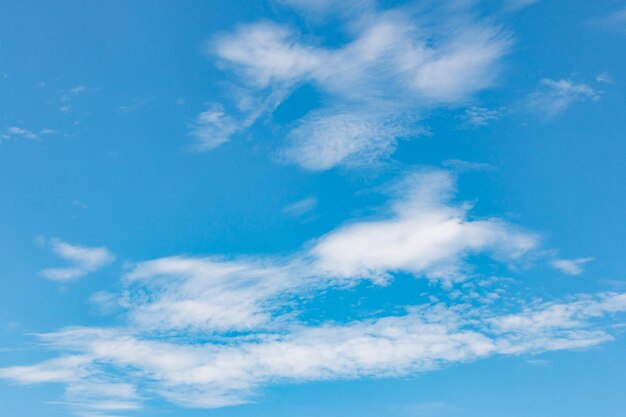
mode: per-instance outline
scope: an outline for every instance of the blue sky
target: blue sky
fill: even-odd
[[[0,26],[0,416],[243,416],[552,417],[623,416],[626,381],[626,289],[625,270],[626,86],[626,4],[622,1],[495,0],[379,1],[224,1],[3,2]]]

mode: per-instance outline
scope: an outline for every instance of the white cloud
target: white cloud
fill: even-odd
[[[395,151],[397,140],[401,138],[407,138],[417,134],[419,130],[416,126],[416,121],[410,121],[405,117],[399,117],[386,114],[348,111],[343,112],[339,109],[330,109],[312,113],[301,120],[288,136],[289,143],[283,151],[282,156],[288,160],[297,163],[306,169],[313,170],[325,170],[338,165],[351,166],[371,166]]]
[[[527,305],[521,313],[500,316],[489,320],[498,331],[528,335],[532,334],[543,337],[549,336],[552,331],[560,331],[564,329],[574,329],[581,328],[591,318],[598,317],[606,314],[626,311],[626,294],[614,293],[604,293],[597,297],[582,296],[577,300],[564,303],[545,302],[537,305]]]
[[[220,37],[215,41],[215,53],[226,62],[237,65],[237,69],[245,76],[248,81],[261,88],[266,87],[271,83],[278,81],[282,82],[301,78],[322,64],[320,61],[321,57],[317,51],[312,47],[300,45],[295,39],[295,35],[289,28],[266,22],[243,26],[234,34]]]
[[[283,257],[254,257],[225,260],[218,258],[167,257],[137,264],[127,276],[126,303],[130,320],[141,327],[154,329],[229,330],[248,330],[267,327],[279,317],[282,322],[299,315],[297,297],[312,294],[323,288],[350,285],[367,279],[379,284],[387,282],[394,273],[403,272],[449,285],[467,279],[466,271],[472,268],[465,261],[471,255],[483,254],[506,263],[513,262],[536,247],[539,241],[536,236],[498,219],[472,220],[468,218],[469,206],[453,206],[449,201],[454,191],[454,178],[444,170],[409,174],[401,184],[392,186],[395,195],[384,218],[356,221],[335,230],[308,244],[306,250]],[[288,313],[283,309],[290,305]]]
[[[229,261],[207,258],[168,257],[141,263],[126,277],[129,287],[128,300],[130,320],[142,327],[154,329],[209,329],[226,330],[231,329],[248,330],[265,326],[272,316],[272,312],[280,306],[279,299],[281,295],[284,299],[296,288],[307,285],[306,276],[295,275],[298,266],[285,262],[266,260],[249,260]],[[146,292],[152,295],[145,298]]]
[[[196,119],[189,134],[198,141],[198,146],[205,150],[213,149],[228,141],[231,135],[239,130],[238,123],[230,116],[225,113],[222,106],[215,104],[205,111],[199,114]]]
[[[408,174],[403,180],[383,189],[392,196],[387,208],[371,219],[356,219],[309,243],[302,251],[282,257],[198,258],[184,256],[161,258],[135,264],[124,277],[116,305],[124,311],[121,324],[109,328],[71,327],[38,336],[45,347],[59,356],[33,365],[0,368],[0,378],[22,384],[57,383],[65,386],[65,404],[81,415],[102,415],[137,410],[148,396],[161,398],[184,407],[212,408],[249,402],[269,384],[370,377],[393,377],[433,371],[448,366],[498,355],[521,355],[594,346],[613,339],[608,322],[626,310],[626,293],[606,293],[573,296],[561,301],[531,300],[515,291],[506,291],[504,280],[482,275],[470,270],[474,254],[505,264],[525,256],[537,246],[537,237],[497,218],[471,219],[467,204],[453,204],[454,176],[444,171],[431,170]],[[420,303],[391,313],[373,311],[367,319],[325,321],[302,314],[308,302],[321,292],[341,291],[366,279],[375,284],[391,284],[397,274],[431,278],[433,287]],[[101,265],[106,253],[53,241],[56,252],[80,265]],[[114,297],[99,292],[93,299],[107,306]]]
[[[475,127],[487,125],[490,121],[499,119],[499,111],[497,110],[474,106],[466,109],[461,119],[466,125]]]
[[[23,128],[17,127],[10,127],[6,130],[5,135],[7,137],[20,137],[28,139],[38,139],[39,137],[37,134],[29,130]]]
[[[80,94],[86,91],[86,87],[82,86],[78,86],[71,88],[69,91],[74,94]]]
[[[614,80],[612,78],[608,73],[604,72],[599,74],[596,77],[596,81],[599,82],[609,84],[614,84]]]
[[[318,202],[315,197],[309,197],[296,201],[284,207],[283,212],[291,216],[300,217],[311,213],[317,206]]]
[[[556,269],[566,274],[571,275],[578,275],[582,273],[584,264],[594,260],[594,258],[588,257],[587,258],[569,259],[559,259],[552,261],[551,265]]]
[[[516,259],[535,247],[539,241],[534,234],[522,231],[498,219],[469,220],[467,206],[453,206],[449,202],[454,190],[454,181],[449,173],[441,171],[409,175],[397,189],[403,194],[391,206],[391,213],[386,218],[352,223],[332,232],[321,238],[310,252],[317,257],[318,267],[336,276],[361,276],[382,279],[390,272],[409,272],[415,275],[424,275],[446,281],[463,278],[463,258],[474,253],[490,253],[499,259]]]
[[[66,400],[60,403],[67,405],[79,416],[112,417],[107,412],[114,412],[136,410],[142,407],[140,403],[141,397],[133,384],[113,381],[111,377],[100,371],[94,363],[95,355],[71,354],[44,361],[34,366],[17,366],[9,368],[0,369],[0,379],[5,379],[20,384],[62,383],[66,385],[65,394]]]
[[[37,133],[30,130],[19,127],[12,126],[8,128],[4,133],[0,133],[0,138],[5,139],[15,139],[22,138],[32,140],[36,140],[41,138],[41,135],[49,135],[57,132],[53,129],[45,128],[42,129]]]
[[[73,328],[39,336],[52,348],[71,352],[75,355],[30,366],[0,369],[0,378],[26,383],[57,382],[66,384],[68,392],[75,390],[74,386],[104,375],[110,380],[122,379],[126,396],[138,397],[133,388],[141,382],[144,389],[177,404],[188,407],[212,408],[248,402],[261,387],[273,382],[294,382],[369,377],[390,377],[432,371],[442,367],[497,355],[516,355],[588,347],[611,340],[612,336],[595,323],[609,314],[626,311],[626,294],[606,293],[593,296],[582,296],[565,303],[540,302],[525,307],[521,313],[494,315],[492,311],[469,304],[450,307],[443,304],[431,304],[412,308],[404,315],[382,317],[339,324],[327,323],[315,327],[293,324],[276,333],[257,334],[253,337],[219,338],[215,341],[186,341],[182,334],[168,341],[156,333],[136,332],[123,329]]]
[[[69,406],[75,413],[81,416],[92,417],[116,417],[108,413],[116,413],[138,410],[142,408],[141,397],[138,393],[136,387],[132,384],[109,381],[106,377],[90,375],[85,379],[80,379],[72,381],[68,384],[65,392],[66,400],[65,404]]]
[[[235,90],[231,94],[236,97],[237,101],[236,105],[237,109],[234,115],[227,113],[222,105],[218,103],[209,104],[208,109],[200,113],[191,125],[189,135],[195,139],[195,149],[199,151],[207,151],[215,148],[229,141],[232,136],[245,130],[255,123],[260,116],[275,109],[289,92],[288,90],[280,90],[259,98],[253,96],[245,89]]]
[[[307,169],[322,170],[338,166],[360,166],[382,159],[393,153],[398,139],[411,137],[420,132],[415,123],[422,110],[459,103],[493,84],[498,73],[498,62],[507,52],[511,43],[508,35],[499,28],[485,21],[478,21],[444,7],[418,12],[407,10],[375,11],[369,3],[354,2],[345,8],[322,4],[308,5],[306,12],[338,11],[351,40],[337,47],[326,47],[320,42],[308,42],[292,27],[266,22],[241,26],[232,33],[216,37],[207,49],[219,58],[223,68],[234,70],[250,97],[265,97],[269,94],[278,94],[281,101],[291,89],[306,83],[313,84],[326,98],[324,107],[307,115],[296,122],[287,136],[288,143],[282,154],[286,160],[297,163]],[[225,135],[217,135],[221,144],[235,132],[249,127],[264,112],[258,112],[246,123],[238,125],[238,129],[228,129]],[[291,5],[301,9],[305,3],[288,1]],[[275,105],[266,107],[265,111],[272,111]],[[349,9],[349,18],[343,13]]]
[[[454,29],[442,25],[429,33],[419,29],[418,23],[398,13],[388,12],[362,18],[362,27],[355,35],[354,40],[337,49],[324,48],[302,43],[297,34],[292,28],[264,22],[240,27],[234,34],[216,38],[214,49],[217,56],[241,74],[246,82],[261,88],[301,81],[312,82],[333,95],[357,99],[380,97],[395,100],[407,94],[394,95],[408,89],[409,97],[446,102],[455,102],[491,85],[496,72],[494,65],[506,52],[510,42],[507,36],[497,29],[484,24],[465,22]]]
[[[540,81],[541,89],[530,94],[527,100],[527,104],[530,109],[538,112],[549,117],[554,116],[562,112],[574,103],[589,100],[598,100],[600,96],[593,88],[585,84],[575,82],[563,79],[557,81],[546,78]]]
[[[48,268],[41,271],[41,275],[50,280],[64,282],[73,281],[98,270],[104,266],[112,262],[116,258],[106,248],[102,247],[91,248],[87,247],[74,245],[55,239],[51,239],[48,243],[54,253],[66,261],[70,262],[70,266],[59,268]]]
[[[59,99],[59,105],[58,110],[63,113],[68,114],[72,111],[73,96],[77,96],[87,91],[86,87],[80,85],[69,89],[65,91],[65,92]]]

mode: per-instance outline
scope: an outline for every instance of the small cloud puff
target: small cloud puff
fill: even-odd
[[[547,78],[540,80],[540,89],[530,94],[527,100],[527,105],[530,110],[538,112],[549,117],[555,116],[564,111],[571,105],[575,103],[590,100],[594,101],[599,99],[600,96],[598,92],[588,85],[581,83],[576,83],[567,79],[554,80]]]
[[[70,263],[70,266],[59,268],[48,268],[41,271],[41,275],[45,278],[53,281],[68,282],[79,279],[90,273],[94,272],[113,262],[115,258],[113,254],[106,248],[102,247],[97,247],[93,248],[75,245],[70,244],[57,239],[46,240],[45,238],[37,238],[39,243],[48,245],[53,253]]]
[[[229,140],[230,136],[239,130],[238,123],[230,116],[226,114],[222,106],[218,104],[214,104],[197,116],[189,135],[197,140],[198,147],[202,150],[211,150],[221,145]]]
[[[474,107],[467,108],[461,118],[465,126],[477,127],[481,126],[485,126],[491,121],[499,119],[499,111],[494,109],[490,109],[479,107],[474,106]]]
[[[565,274],[574,276],[575,275],[580,275],[583,271],[583,265],[595,259],[591,257],[585,257],[587,258],[569,259],[559,259],[555,260],[551,263],[552,267],[556,269]]]
[[[612,78],[608,73],[604,72],[599,74],[596,77],[596,81],[602,83],[610,84],[614,84],[614,80]]]

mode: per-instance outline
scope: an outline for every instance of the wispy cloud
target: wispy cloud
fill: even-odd
[[[299,121],[297,125],[288,135],[289,142],[283,150],[280,156],[289,161],[294,162],[309,170],[324,170],[340,165],[352,167],[365,166],[372,166],[383,159],[391,155],[395,150],[398,139],[409,138],[418,134],[420,130],[417,126],[417,120],[406,117],[377,112],[346,111],[346,109],[331,109],[313,112]]]
[[[18,127],[11,127],[6,130],[5,136],[8,137],[20,137],[28,139],[38,139],[39,137],[37,134],[29,130]]]
[[[0,134],[0,138],[7,139],[18,139],[22,138],[32,140],[40,139],[42,135],[49,135],[55,133],[53,129],[45,128],[41,129],[38,133],[32,131],[24,128],[14,126],[8,128],[4,133]]]
[[[604,293],[593,297],[583,296],[564,303],[543,302],[524,307],[520,313],[500,314],[470,305],[447,306],[443,304],[424,305],[412,308],[405,314],[350,322],[343,324],[327,323],[317,327],[291,325],[279,333],[256,334],[252,339],[242,337],[225,340],[185,344],[180,337],[169,341],[124,329],[72,328],[39,336],[51,347],[76,353],[36,365],[0,369],[0,377],[23,383],[57,382],[66,384],[68,392],[79,390],[87,383],[99,375],[122,379],[129,396],[140,383],[151,392],[179,405],[189,407],[212,408],[248,402],[259,388],[273,381],[291,382],[350,378],[395,376],[432,371],[452,364],[466,362],[497,355],[516,355],[588,347],[611,340],[611,335],[593,323],[604,316],[626,311],[626,294]]]
[[[87,90],[86,87],[82,86],[78,86],[71,88],[69,91],[74,94],[80,94],[86,91]]]
[[[73,98],[87,91],[87,87],[80,85],[71,88],[61,95],[59,99],[59,105],[58,110],[63,113],[67,114],[72,111],[72,106]]]
[[[233,88],[232,95],[237,97],[235,108],[231,113],[227,112],[222,104],[216,103],[207,104],[207,109],[200,113],[190,126],[189,136],[195,139],[195,149],[199,151],[206,151],[214,149],[230,140],[233,135],[243,132],[255,123],[259,117],[274,110],[288,94],[287,90],[281,90],[273,92],[261,97],[254,97]]]
[[[487,125],[491,121],[499,119],[499,111],[494,109],[490,109],[479,107],[474,106],[466,109],[464,113],[461,117],[461,119],[466,126],[475,127],[483,126]]]
[[[70,266],[58,268],[48,268],[41,271],[41,275],[46,278],[54,281],[67,282],[79,279],[90,273],[94,272],[106,265],[111,263],[115,258],[109,250],[103,247],[92,248],[70,244],[57,239],[51,239],[47,242],[44,238],[44,243],[47,243],[53,252],[61,258],[69,262]]]
[[[311,213],[316,208],[318,203],[317,198],[313,197],[309,197],[296,201],[288,205],[283,208],[283,212],[291,216],[300,217]]]
[[[313,293],[323,288],[353,285],[365,279],[379,285],[388,283],[395,273],[407,273],[449,286],[467,279],[470,267],[465,260],[471,256],[481,254],[506,263],[513,263],[538,246],[536,234],[522,230],[499,219],[468,220],[469,206],[449,203],[454,187],[454,178],[443,170],[408,175],[400,184],[394,184],[389,191],[394,195],[381,218],[355,220],[310,242],[302,251],[283,257],[254,257],[224,260],[219,258],[166,257],[138,264],[126,277],[129,317],[143,327],[167,329],[226,330],[245,330],[268,326],[275,319],[274,315],[300,295]],[[292,310],[284,319],[297,314],[298,310]],[[146,291],[154,296],[145,298]]]
[[[583,265],[595,259],[590,257],[585,258],[571,259],[559,259],[552,261],[551,265],[556,269],[566,274],[571,275],[580,275],[583,271]]]
[[[298,31],[290,26],[267,22],[240,26],[234,32],[216,37],[209,45],[208,50],[219,59],[222,68],[232,70],[239,78],[245,101],[265,101],[264,97],[274,95],[273,106],[265,106],[264,112],[270,111],[295,88],[306,83],[312,84],[326,97],[325,106],[306,115],[292,125],[287,136],[287,144],[281,154],[285,160],[296,163],[307,169],[322,170],[338,166],[360,166],[389,156],[395,149],[398,139],[415,137],[421,130],[416,126],[420,110],[462,102],[476,92],[491,87],[498,73],[498,62],[507,52],[511,43],[509,35],[493,24],[471,18],[469,13],[454,11],[445,7],[415,10],[410,9],[376,10],[371,3],[351,2],[341,7],[325,3],[312,5],[290,1],[290,5],[307,14],[337,12],[351,39],[340,47],[325,47],[319,43],[307,43]],[[200,143],[208,143],[207,150],[225,142],[233,134],[246,128],[261,116],[263,112],[242,111],[238,105],[240,114],[223,123],[227,116],[220,113],[216,129],[213,112],[206,130],[195,127],[192,133],[196,137],[200,131]]]
[[[215,148],[228,141],[232,134],[241,129],[239,123],[233,118],[225,113],[223,107],[218,104],[214,104],[208,109],[199,114],[194,122],[189,135],[193,137],[198,141],[198,146],[205,150],[209,150]]]
[[[576,83],[572,81],[563,79],[557,81],[546,78],[541,80],[540,85],[540,89],[530,94],[527,99],[526,103],[529,109],[549,117],[554,116],[564,111],[570,106],[575,103],[590,100],[594,101],[599,99],[600,96],[598,92],[588,85],[581,83]]]
[[[290,27],[269,23],[260,23],[240,27],[234,34],[222,36],[215,41],[214,51],[224,62],[238,71],[246,82],[260,88],[290,84],[294,81],[310,81],[331,93],[354,99],[385,97],[392,99],[406,96],[402,93],[394,97],[390,93],[401,93],[401,88],[408,88],[410,96],[442,102],[454,102],[490,85],[495,75],[493,65],[506,51],[509,44],[508,36],[497,29],[486,24],[467,21],[436,44],[428,46],[439,30],[450,30],[444,26],[432,29],[435,33],[425,34],[417,29],[417,22],[397,12],[387,12],[364,17],[353,41],[338,49],[328,49],[302,43],[297,32]]]
[[[596,81],[602,83],[610,84],[614,84],[614,80],[612,78],[608,73],[604,72],[599,74],[596,77]]]
[[[391,196],[386,208],[377,210],[375,218],[354,219],[304,246],[299,252],[284,256],[214,257],[201,258],[180,256],[153,259],[133,265],[123,279],[119,295],[97,293],[92,300],[123,310],[124,323],[109,328],[71,327],[38,336],[47,348],[59,352],[58,356],[34,365],[0,368],[0,378],[23,384],[58,383],[66,386],[65,403],[79,414],[99,415],[137,410],[146,397],[157,396],[184,407],[214,408],[252,401],[260,389],[272,383],[371,377],[390,377],[433,371],[451,365],[498,355],[529,355],[547,351],[585,348],[612,340],[608,318],[626,311],[626,293],[583,294],[562,300],[535,299],[502,289],[503,281],[485,278],[471,267],[474,255],[490,257],[493,262],[507,264],[528,257],[539,243],[536,235],[496,218],[470,219],[470,205],[452,203],[455,187],[454,176],[446,171],[429,170],[407,174],[403,180],[383,188]],[[341,291],[366,280],[375,286],[391,284],[395,279],[406,279],[406,275],[430,280],[438,295],[390,314],[379,312],[365,319],[326,322],[308,319],[302,312],[308,301],[322,292]],[[47,270],[52,279],[75,279],[112,261],[112,256],[105,248],[84,248],[52,240],[53,251],[74,264],[67,268]]]

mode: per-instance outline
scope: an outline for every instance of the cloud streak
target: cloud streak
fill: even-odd
[[[543,78],[540,83],[541,88],[528,96],[527,105],[530,110],[538,112],[543,115],[550,117],[556,116],[564,111],[574,103],[581,102],[589,100],[593,101],[597,100],[601,97],[598,92],[588,85],[581,83],[576,83],[572,81],[563,79],[559,80],[554,80],[547,78]]]
[[[472,361],[496,355],[517,355],[567,349],[585,348],[611,340],[611,335],[593,323],[605,316],[626,311],[626,294],[604,293],[592,297],[581,296],[565,303],[540,302],[523,308],[521,312],[508,315],[469,305],[460,304],[453,307],[443,304],[423,305],[411,308],[403,315],[382,317],[339,324],[328,323],[315,327],[294,324],[282,332],[258,334],[254,339],[238,338],[222,341],[186,344],[180,341],[165,341],[157,337],[121,329],[71,328],[39,337],[53,348],[72,352],[68,356],[36,365],[0,369],[0,377],[23,383],[57,382],[66,384],[70,393],[79,390],[106,371],[110,378],[123,378],[126,393],[135,393],[135,385],[144,385],[151,392],[181,406],[212,408],[248,402],[259,388],[269,383],[374,377],[390,377],[431,371],[453,364]]]
[[[48,268],[41,271],[41,275],[47,279],[54,281],[65,282],[74,281],[98,270],[114,261],[115,257],[109,250],[103,247],[97,247],[93,248],[75,245],[70,244],[57,239],[51,239],[48,243],[53,253],[70,263],[70,266],[59,268]]]
[[[565,274],[574,276],[579,275],[584,271],[583,266],[587,263],[594,260],[594,258],[588,257],[587,258],[569,259],[558,259],[554,260],[551,264],[554,268],[560,271]]]

